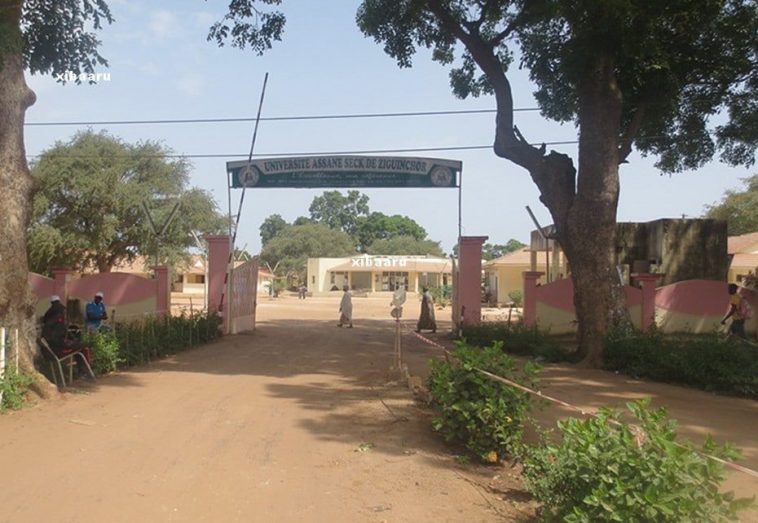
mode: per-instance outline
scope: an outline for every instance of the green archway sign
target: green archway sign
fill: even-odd
[[[258,188],[459,188],[462,162],[444,159],[404,157],[370,156],[340,156],[320,156],[277,158],[234,161],[227,162],[227,170],[231,178],[231,188]]]

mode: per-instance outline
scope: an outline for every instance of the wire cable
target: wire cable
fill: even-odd
[[[495,114],[497,109],[481,109],[477,110],[455,110],[433,111],[369,113],[319,115],[300,115],[261,117],[259,121],[291,121],[314,120],[345,119],[379,118],[438,116],[489,114]],[[216,118],[167,119],[141,120],[66,121],[25,122],[25,126],[35,127],[46,126],[92,126],[115,125],[147,125],[172,124],[236,123],[255,122],[256,117],[218,117]],[[539,111],[538,107],[526,107],[522,108],[514,108],[513,112],[528,112]]]

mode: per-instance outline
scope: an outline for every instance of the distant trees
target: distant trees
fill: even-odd
[[[260,257],[261,261],[273,267],[278,264],[277,274],[281,274],[303,278],[308,257],[339,257],[348,256],[356,252],[353,239],[342,231],[330,228],[324,224],[312,223],[300,225],[288,225],[273,238],[269,240],[263,248]]]
[[[309,208],[310,217],[301,216],[289,225],[280,215],[274,214],[266,218],[260,227],[262,246],[261,258],[273,266],[277,261],[285,272],[301,274],[304,270],[307,257],[340,257],[357,253],[411,255],[444,255],[439,242],[428,239],[426,230],[410,217],[399,215],[389,215],[379,212],[370,212],[368,196],[358,191],[348,191],[347,196],[338,191],[326,191],[321,195],[315,196]]]
[[[482,256],[483,260],[489,260],[494,259],[509,253],[526,247],[527,245],[515,239],[511,239],[505,244],[497,244],[485,243],[482,248]]]
[[[707,207],[705,217],[724,220],[728,221],[728,233],[733,236],[758,231],[758,173],[743,180],[744,186],[744,191],[727,191],[720,202]]]
[[[194,244],[191,232],[200,234],[221,232],[225,222],[209,192],[188,186],[190,165],[185,159],[173,160],[166,157],[171,152],[156,142],[129,144],[105,132],[97,133],[87,131],[78,133],[68,143],[59,142],[44,152],[31,171],[37,186],[33,201],[33,220],[29,231],[27,244],[30,266],[34,271],[44,273],[52,266],[65,266],[76,269],[96,269],[100,272],[108,272],[119,263],[133,260],[138,255],[154,256],[156,244],[142,206],[146,201],[157,224],[163,224],[175,203],[179,203],[181,212],[173,219],[161,241],[161,260],[175,261],[185,256]]]
[[[408,235],[404,236],[394,236],[376,240],[366,250],[367,254],[382,255],[421,255],[444,256],[442,249],[439,242],[427,239],[420,239]]]

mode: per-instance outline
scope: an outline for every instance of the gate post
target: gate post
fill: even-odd
[[[461,316],[460,321],[466,325],[478,325],[481,321],[481,281],[482,265],[481,256],[483,243],[487,240],[489,236],[465,236],[460,238],[458,289],[459,295],[457,302]]]
[[[524,281],[523,298],[523,321],[526,326],[534,326],[537,322],[537,301],[536,297],[537,287],[537,280],[546,273],[537,271],[525,271],[523,274]]]
[[[157,295],[156,302],[156,312],[158,317],[170,316],[171,310],[171,287],[169,266],[155,266],[150,268],[152,268],[155,274]]]

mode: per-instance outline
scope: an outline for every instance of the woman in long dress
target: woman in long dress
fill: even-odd
[[[351,295],[349,291],[349,288],[346,284],[343,288],[344,293],[341,301],[339,310],[340,314],[340,318],[338,326],[342,328],[343,324],[348,324],[348,328],[353,328],[352,319],[352,306]]]
[[[423,329],[426,330],[430,330],[434,333],[437,329],[434,312],[434,301],[432,296],[427,287],[423,287],[422,292],[421,313],[417,325],[417,332],[419,332]]]

